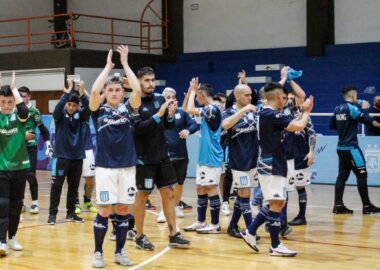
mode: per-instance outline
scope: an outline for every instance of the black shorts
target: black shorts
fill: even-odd
[[[171,161],[174,168],[175,172],[178,182],[179,185],[183,185],[187,175],[187,169],[189,160],[187,159],[177,159]]]
[[[5,197],[10,199],[11,200],[23,200],[25,191],[26,181],[26,170],[18,170],[14,171],[0,171],[0,197]]]
[[[158,189],[171,186],[177,183],[176,175],[172,164],[169,157],[158,164],[138,165],[136,167],[136,185],[139,191],[151,192],[154,188],[154,185],[156,185]]]

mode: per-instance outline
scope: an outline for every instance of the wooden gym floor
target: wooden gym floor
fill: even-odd
[[[221,215],[222,235],[199,235],[195,233],[182,232],[192,243],[191,248],[184,250],[168,248],[167,224],[156,224],[157,211],[147,211],[144,231],[157,248],[153,252],[137,250],[132,241],[127,241],[126,246],[130,258],[134,264],[130,269],[237,269],[241,270],[248,269],[303,269],[333,270],[344,269],[380,269],[380,216],[362,216],[360,199],[356,187],[346,187],[344,199],[347,206],[355,210],[354,215],[335,215],[331,214],[335,187],[324,185],[313,185],[307,189],[308,193],[307,226],[293,227],[294,231],[283,242],[290,248],[298,251],[298,256],[294,258],[269,257],[268,250],[270,242],[268,234],[261,228],[258,234],[263,237],[259,242],[260,253],[256,254],[241,240],[229,237],[225,232],[230,218]],[[47,224],[50,183],[50,172],[38,171],[41,213],[35,216],[25,212],[18,233],[18,239],[25,249],[20,252],[11,251],[7,257],[0,258],[0,269],[20,270],[25,269],[92,269],[91,264],[93,249],[93,235],[92,224],[95,214],[81,213],[86,220],[84,224],[65,223],[66,185],[62,193],[60,209],[57,219],[58,223],[54,227]],[[185,219],[176,219],[181,228],[192,223],[196,218],[196,203],[194,179],[188,179],[185,185],[184,201],[194,206],[193,211],[185,211]],[[104,245],[106,269],[122,269],[122,267],[113,263],[113,254],[115,242],[108,240],[111,224]],[[290,194],[289,219],[293,218],[298,210],[297,193]],[[370,197],[375,205],[380,205],[380,188],[370,188]],[[28,184],[24,203],[29,207],[31,202]],[[154,205],[158,205],[155,194],[151,196]],[[80,198],[82,201],[83,181],[80,190]]]

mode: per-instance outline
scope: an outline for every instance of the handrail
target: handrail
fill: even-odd
[[[145,50],[149,53],[153,50],[163,49],[167,48],[167,11],[163,14],[165,18],[161,18],[151,5],[155,0],[150,0],[144,9],[140,20],[119,18],[78,13],[66,13],[50,15],[5,19],[0,20],[0,30],[3,23],[25,23],[24,32],[20,33],[14,33],[7,35],[0,35],[0,47],[8,47],[25,46],[29,52],[32,45],[45,44],[68,44],[71,48],[75,48],[77,43],[108,44],[114,48],[116,44],[122,43]],[[32,27],[36,21],[43,20],[53,20],[60,17],[64,17],[69,23],[66,30],[50,31],[40,28],[36,30]],[[109,22],[109,30],[103,31],[95,31],[78,27],[75,22],[76,18],[87,18],[97,20],[105,20]],[[138,24],[140,29],[140,35],[134,33],[128,34],[129,33],[121,34],[116,30],[115,21],[120,22]],[[145,19],[145,12],[149,9],[160,21],[160,23],[152,23]],[[152,38],[152,33],[151,28],[162,27],[162,36],[166,38]],[[98,40],[99,36],[109,37],[109,41],[105,40]],[[138,46],[135,42],[126,40],[121,42],[120,39],[125,39],[138,40]],[[167,8],[167,0],[163,0],[163,7]],[[153,43],[156,44],[160,41],[162,46],[153,46]],[[49,39],[43,39],[42,36],[49,36]],[[89,36],[95,37],[90,41]],[[18,39],[12,43],[11,39]],[[36,41],[35,37],[41,37]]]

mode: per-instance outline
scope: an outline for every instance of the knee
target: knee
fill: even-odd
[[[198,185],[197,186],[196,190],[198,195],[205,195],[207,192],[205,188],[205,187]]]
[[[286,201],[270,201],[270,210],[274,212],[281,212],[282,209],[285,205]]]
[[[110,214],[112,214],[113,213],[112,208],[112,206],[98,206],[98,213],[101,217],[106,218],[108,218]]]
[[[148,198],[148,194],[150,194],[146,192],[142,192],[138,191],[136,195],[136,201],[141,202],[145,204]]]
[[[10,203],[9,198],[4,197],[0,197],[0,217],[7,217],[9,213],[9,207]]]
[[[127,215],[128,213],[128,206],[126,205],[120,204],[118,204],[114,206],[114,212],[119,215]]]
[[[23,201],[21,200],[10,200],[9,207],[9,215],[16,216],[20,215],[23,205]]]
[[[163,199],[167,198],[168,199],[174,199],[174,193],[172,188],[168,188],[167,187],[160,189],[160,193]]]

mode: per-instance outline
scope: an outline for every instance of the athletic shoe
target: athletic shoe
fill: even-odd
[[[67,214],[66,219],[66,221],[70,221],[78,223],[83,223],[84,221],[85,220],[81,217],[74,213],[75,214]]]
[[[380,208],[375,206],[376,205],[371,204],[368,206],[364,206],[363,209],[363,215],[380,214]]]
[[[232,237],[236,238],[241,239],[242,237],[238,228],[229,226],[227,230],[228,235],[230,235]]]
[[[219,224],[215,225],[213,224],[209,224],[205,226],[205,227],[197,229],[197,233],[202,234],[220,234],[221,232],[221,228]]]
[[[126,250],[123,248],[121,251],[121,253],[116,253],[114,256],[114,262],[123,266],[131,266],[132,264],[132,262],[128,259],[128,255]]]
[[[335,205],[332,212],[335,214],[353,214],[354,211],[350,209],[349,209],[344,205]]]
[[[6,243],[0,243],[0,257],[5,256],[8,254],[8,247]]]
[[[25,213],[26,211],[26,206],[24,204],[22,207],[21,213]]]
[[[83,207],[83,208],[92,213],[97,213],[98,211],[97,207],[91,202],[84,202]],[[77,212],[76,214],[78,214]]]
[[[112,230],[110,234],[109,239],[112,241],[116,241],[116,235],[115,230]]]
[[[283,237],[285,237],[290,234],[293,230],[290,226],[286,224],[287,225],[283,228],[281,228],[280,235]]]
[[[77,214],[77,215],[81,213],[81,208],[80,204],[76,204],[75,207],[75,214]]]
[[[191,226],[184,227],[184,231],[188,232],[192,232],[205,227],[207,226],[207,223],[206,222],[202,222],[196,221],[196,222],[190,225]]]
[[[261,207],[260,205],[252,204],[251,202],[250,206],[251,208],[252,217],[254,220],[260,211]]]
[[[135,243],[137,248],[150,251],[153,251],[155,247],[154,246],[148,239],[146,236],[147,235],[142,234],[138,239],[137,237]]]
[[[8,240],[8,247],[13,250],[16,251],[21,251],[23,250],[23,246],[18,242],[15,236],[14,237]]]
[[[130,240],[131,240],[135,241],[136,239],[136,231],[133,229],[132,229],[128,231],[127,234],[127,238],[125,239]],[[116,241],[116,236],[115,239]]]
[[[180,208],[184,210],[189,210],[193,208],[191,205],[189,205],[182,201],[180,201],[179,204]]]
[[[172,247],[180,247],[178,248],[188,247],[190,245],[190,241],[186,240],[180,232],[178,232],[173,236],[169,236],[169,246]]]
[[[32,204],[29,210],[29,213],[34,214],[38,214],[39,212],[39,207],[36,205]]]
[[[166,218],[163,212],[164,211],[160,211],[157,218],[157,223],[166,223]]]
[[[296,217],[291,221],[287,223],[290,224],[288,225],[295,226],[306,225],[307,223],[306,219],[307,218],[298,216]]]
[[[144,207],[148,210],[156,210],[156,207],[152,205],[149,199],[148,199],[146,203],[146,207]]]
[[[293,257],[297,255],[297,252],[290,250],[284,245],[281,242],[277,248],[272,248],[271,246],[269,252],[270,256],[276,256],[289,257]]]
[[[229,216],[231,212],[230,213],[229,204],[227,201],[224,201],[222,204],[221,211],[223,215],[228,216]]]
[[[259,250],[256,243],[256,235],[251,235],[248,230],[249,229],[246,229],[240,232],[242,238],[248,246],[256,252],[259,252]]]
[[[175,213],[177,218],[184,218],[184,214],[182,209],[178,206],[176,207],[175,208]]]
[[[50,225],[55,225],[56,223],[56,216],[54,215],[49,215],[47,223]]]
[[[95,268],[104,268],[105,266],[105,264],[103,256],[104,255],[100,252],[95,252],[93,256],[92,265]]]

